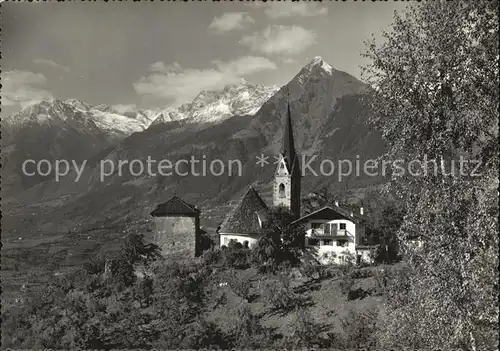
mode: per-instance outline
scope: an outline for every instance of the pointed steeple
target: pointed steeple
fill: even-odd
[[[287,114],[285,124],[285,128],[284,132],[283,139],[282,153],[284,157],[289,170],[291,170],[297,156],[296,155],[294,143],[293,131],[291,118],[290,105],[290,95],[288,92],[287,110]]]

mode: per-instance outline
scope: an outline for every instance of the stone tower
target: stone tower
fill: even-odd
[[[285,128],[283,138],[283,143],[279,154],[280,160],[277,165],[274,177],[273,198],[273,205],[287,207],[298,219],[300,216],[300,206],[301,180],[300,161],[295,150],[293,132],[289,102],[288,101],[287,114],[285,120]]]
[[[163,257],[174,256],[188,258],[192,258],[201,255],[201,240],[200,219],[200,211],[192,205],[187,203],[178,197],[175,196],[165,203],[158,205],[156,209],[150,214],[153,218],[155,224],[155,228],[153,232],[153,242],[161,248]]]

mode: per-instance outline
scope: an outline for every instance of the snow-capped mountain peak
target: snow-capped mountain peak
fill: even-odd
[[[90,109],[90,105],[89,105],[85,103],[80,100],[74,99],[68,99],[64,101],[64,103],[83,111],[86,111]]]
[[[23,109],[19,112],[9,117],[3,119],[3,124],[11,129],[13,132],[27,126],[40,125],[51,125],[58,128],[65,128],[88,129],[87,131],[95,130],[95,128],[112,139],[122,139],[135,132],[141,131],[149,127],[150,121],[144,121],[119,114],[103,105],[96,106],[92,106],[76,99],[70,99],[63,101],[56,99],[47,99],[35,104],[31,105]]]
[[[209,90],[200,92],[190,103],[183,104],[178,108],[168,108],[160,112],[158,117],[153,123],[153,125],[168,122],[174,120],[187,120],[198,123],[213,122],[219,122],[236,115],[255,114],[265,102],[279,90],[279,86],[273,86],[269,87],[261,85],[239,84],[225,86],[222,90]]]
[[[309,62],[304,66],[303,70],[308,72],[309,73],[313,72],[316,68],[330,75],[334,73],[335,69],[329,64],[320,56],[316,56]]]
[[[318,56],[316,56],[312,61],[313,65],[321,67],[323,70],[330,74],[332,74],[334,70],[332,66],[322,59],[322,57]]]

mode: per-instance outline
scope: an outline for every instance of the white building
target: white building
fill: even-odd
[[[303,217],[293,222],[293,224],[300,224],[304,226],[306,231],[305,243],[307,248],[313,252],[320,263],[347,263],[348,260],[352,259],[353,263],[368,262],[372,262],[370,252],[375,247],[366,245],[366,219],[362,213],[355,213],[337,206],[332,207],[326,206]]]
[[[264,226],[269,214],[269,209],[256,190],[250,187],[235,208],[230,212],[221,225],[219,232],[220,246],[227,246],[232,239],[250,248],[254,247],[257,243],[264,230]],[[279,155],[279,161],[274,175],[273,188],[273,205],[286,208],[294,214],[294,218],[298,218],[300,213],[300,203],[301,175],[298,155],[295,150],[291,115],[289,103],[285,120],[283,139],[283,143]]]
[[[337,203],[335,207],[325,207],[300,218],[301,180],[300,164],[298,155],[295,149],[292,122],[289,103],[288,106],[283,135],[283,143],[279,154],[280,158],[274,175],[273,188],[273,205],[284,207],[291,211],[296,219],[292,224],[301,224],[306,226],[305,243],[321,263],[344,263],[351,258],[356,263],[363,261],[371,261],[370,251],[375,247],[366,245],[365,238],[365,218],[361,208],[360,213],[353,213],[348,210],[340,208]],[[237,205],[228,215],[222,224],[219,232],[220,246],[227,246],[232,239],[249,248],[254,247],[264,232],[264,228],[269,212],[265,203],[255,189],[250,188]]]
[[[219,231],[220,243],[220,247],[224,246],[228,246],[230,241],[234,240],[246,247],[251,248],[255,246],[263,232],[263,227],[267,218],[268,210],[267,206],[254,188],[250,187],[237,205],[228,215],[222,224]]]

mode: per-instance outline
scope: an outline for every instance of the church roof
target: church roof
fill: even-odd
[[[259,234],[263,232],[261,223],[265,221],[268,210],[268,207],[254,188],[250,187],[235,208],[231,211],[223,222],[219,231],[219,233],[251,234]]]
[[[288,100],[287,107],[287,113],[285,123],[285,128],[283,138],[283,144],[281,150],[281,152],[284,156],[287,167],[290,172],[296,167],[298,167],[298,158],[295,149],[293,131],[291,116],[290,104]]]
[[[188,203],[176,196],[175,196],[166,202],[158,205],[156,209],[149,214],[154,217],[163,216],[176,216],[174,215],[193,216],[199,214],[199,210],[194,206]]]

